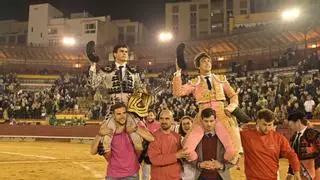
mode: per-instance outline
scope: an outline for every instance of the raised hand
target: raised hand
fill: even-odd
[[[184,43],[180,43],[177,48],[176,51],[177,59],[176,59],[177,61],[177,65],[176,63],[177,67],[178,67],[183,70],[187,68],[186,61],[185,63],[184,53],[185,45]]]
[[[99,56],[96,55],[95,50],[95,42],[93,41],[91,41],[87,43],[86,48],[86,53],[89,60],[92,65],[92,63],[96,63],[100,60]]]

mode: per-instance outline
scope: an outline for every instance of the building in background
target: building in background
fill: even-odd
[[[111,20],[111,16],[106,16],[94,17],[87,12],[75,13],[71,13],[69,18],[66,18],[62,12],[51,5],[47,3],[45,4],[34,4],[29,6],[29,16],[27,22],[20,22],[13,20],[0,21],[0,44],[16,44],[32,46],[57,46],[62,45],[63,39],[66,37],[71,38],[75,40],[75,45],[84,45],[90,41],[95,41],[97,45],[113,45],[119,42],[123,42],[132,45],[143,43],[146,38],[147,31],[144,25],[139,22],[133,22],[128,19],[120,20]]]
[[[286,8],[291,8],[293,7],[300,8],[303,10],[311,10],[309,9],[319,10],[320,6],[320,1],[318,0],[251,0],[251,12],[254,13],[274,12],[280,11]]]
[[[55,46],[60,45],[64,37],[74,38],[76,44],[81,45],[85,44],[89,41],[95,41],[97,45],[112,44],[118,42],[118,35],[117,26],[111,22],[110,16],[93,17],[88,13],[77,13],[71,14],[70,18],[64,18],[64,14],[59,10],[49,4],[37,4],[35,5],[30,5],[29,11],[28,30],[28,45],[38,46],[36,45],[45,46]]]
[[[165,10],[165,22],[166,30],[172,31],[177,41],[189,40],[198,39],[203,39],[214,36],[217,36],[228,33],[229,17],[236,15],[250,14],[251,0],[189,0],[191,1],[174,2],[170,2],[166,3]]]
[[[142,23],[138,22],[133,22],[128,19],[123,19],[125,20],[112,20],[112,23],[116,24],[116,25],[118,28],[118,38],[119,42],[124,42],[129,45],[133,45],[140,44],[144,43],[147,37],[146,37],[148,33],[147,29]]]
[[[7,20],[3,21],[0,21],[0,45],[6,44],[15,45],[25,45],[27,41],[28,27],[28,23],[26,22],[21,22],[14,20]]]

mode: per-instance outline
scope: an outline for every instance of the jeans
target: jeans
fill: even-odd
[[[146,164],[145,161],[142,165],[142,180],[149,180],[150,178],[151,165],[150,164]]]
[[[108,176],[104,179],[107,180],[139,180],[139,174],[138,173],[131,176],[120,178],[115,178]]]

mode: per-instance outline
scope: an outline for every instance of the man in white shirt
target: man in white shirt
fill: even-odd
[[[307,99],[304,104],[305,109],[306,113],[306,118],[308,119],[312,119],[312,113],[315,106],[315,101],[313,100],[311,95],[309,95],[308,94]]]

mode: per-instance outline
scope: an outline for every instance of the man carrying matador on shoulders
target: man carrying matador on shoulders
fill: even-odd
[[[131,67],[127,64],[129,56],[129,48],[124,44],[119,44],[114,47],[113,52],[114,62],[102,68],[98,68],[97,63],[99,61],[99,57],[95,53],[95,45],[93,41],[90,41],[87,45],[87,54],[90,64],[88,80],[88,85],[96,90],[100,85],[106,93],[106,101],[112,105],[116,103],[121,103],[125,104],[129,113],[127,117],[127,125],[126,123],[127,130],[137,125],[141,118],[147,116],[148,112],[148,107],[153,99],[148,95],[144,86],[141,81],[139,74],[136,69]],[[99,154],[102,155],[108,154],[111,150],[111,146],[112,136],[104,135],[103,140],[103,148],[99,147]],[[136,151],[143,151],[141,136],[134,132],[130,134]],[[106,119],[102,125],[104,128],[111,129],[114,134],[115,128],[115,124],[113,114],[107,114]]]
[[[250,118],[244,114],[243,114],[238,106],[238,95],[230,85],[224,75],[217,75],[211,72],[212,66],[211,57],[206,53],[202,52],[195,56],[194,61],[194,65],[199,71],[199,75],[187,83],[182,85],[181,72],[181,66],[185,65],[184,60],[180,60],[183,56],[184,44],[180,44],[177,50],[177,61],[176,72],[173,78],[173,85],[172,89],[175,96],[183,96],[192,94],[194,96],[199,107],[199,112],[206,108],[211,108],[215,110],[217,118],[216,127],[216,133],[226,150],[224,155],[224,159],[234,164],[238,161],[241,145],[239,134],[238,124],[233,115],[238,116],[239,121],[246,121]],[[197,115],[193,128],[186,137],[183,145],[190,154],[189,160],[197,160],[197,155],[194,151],[204,135],[204,130]],[[229,98],[229,103],[225,108],[225,101]]]

